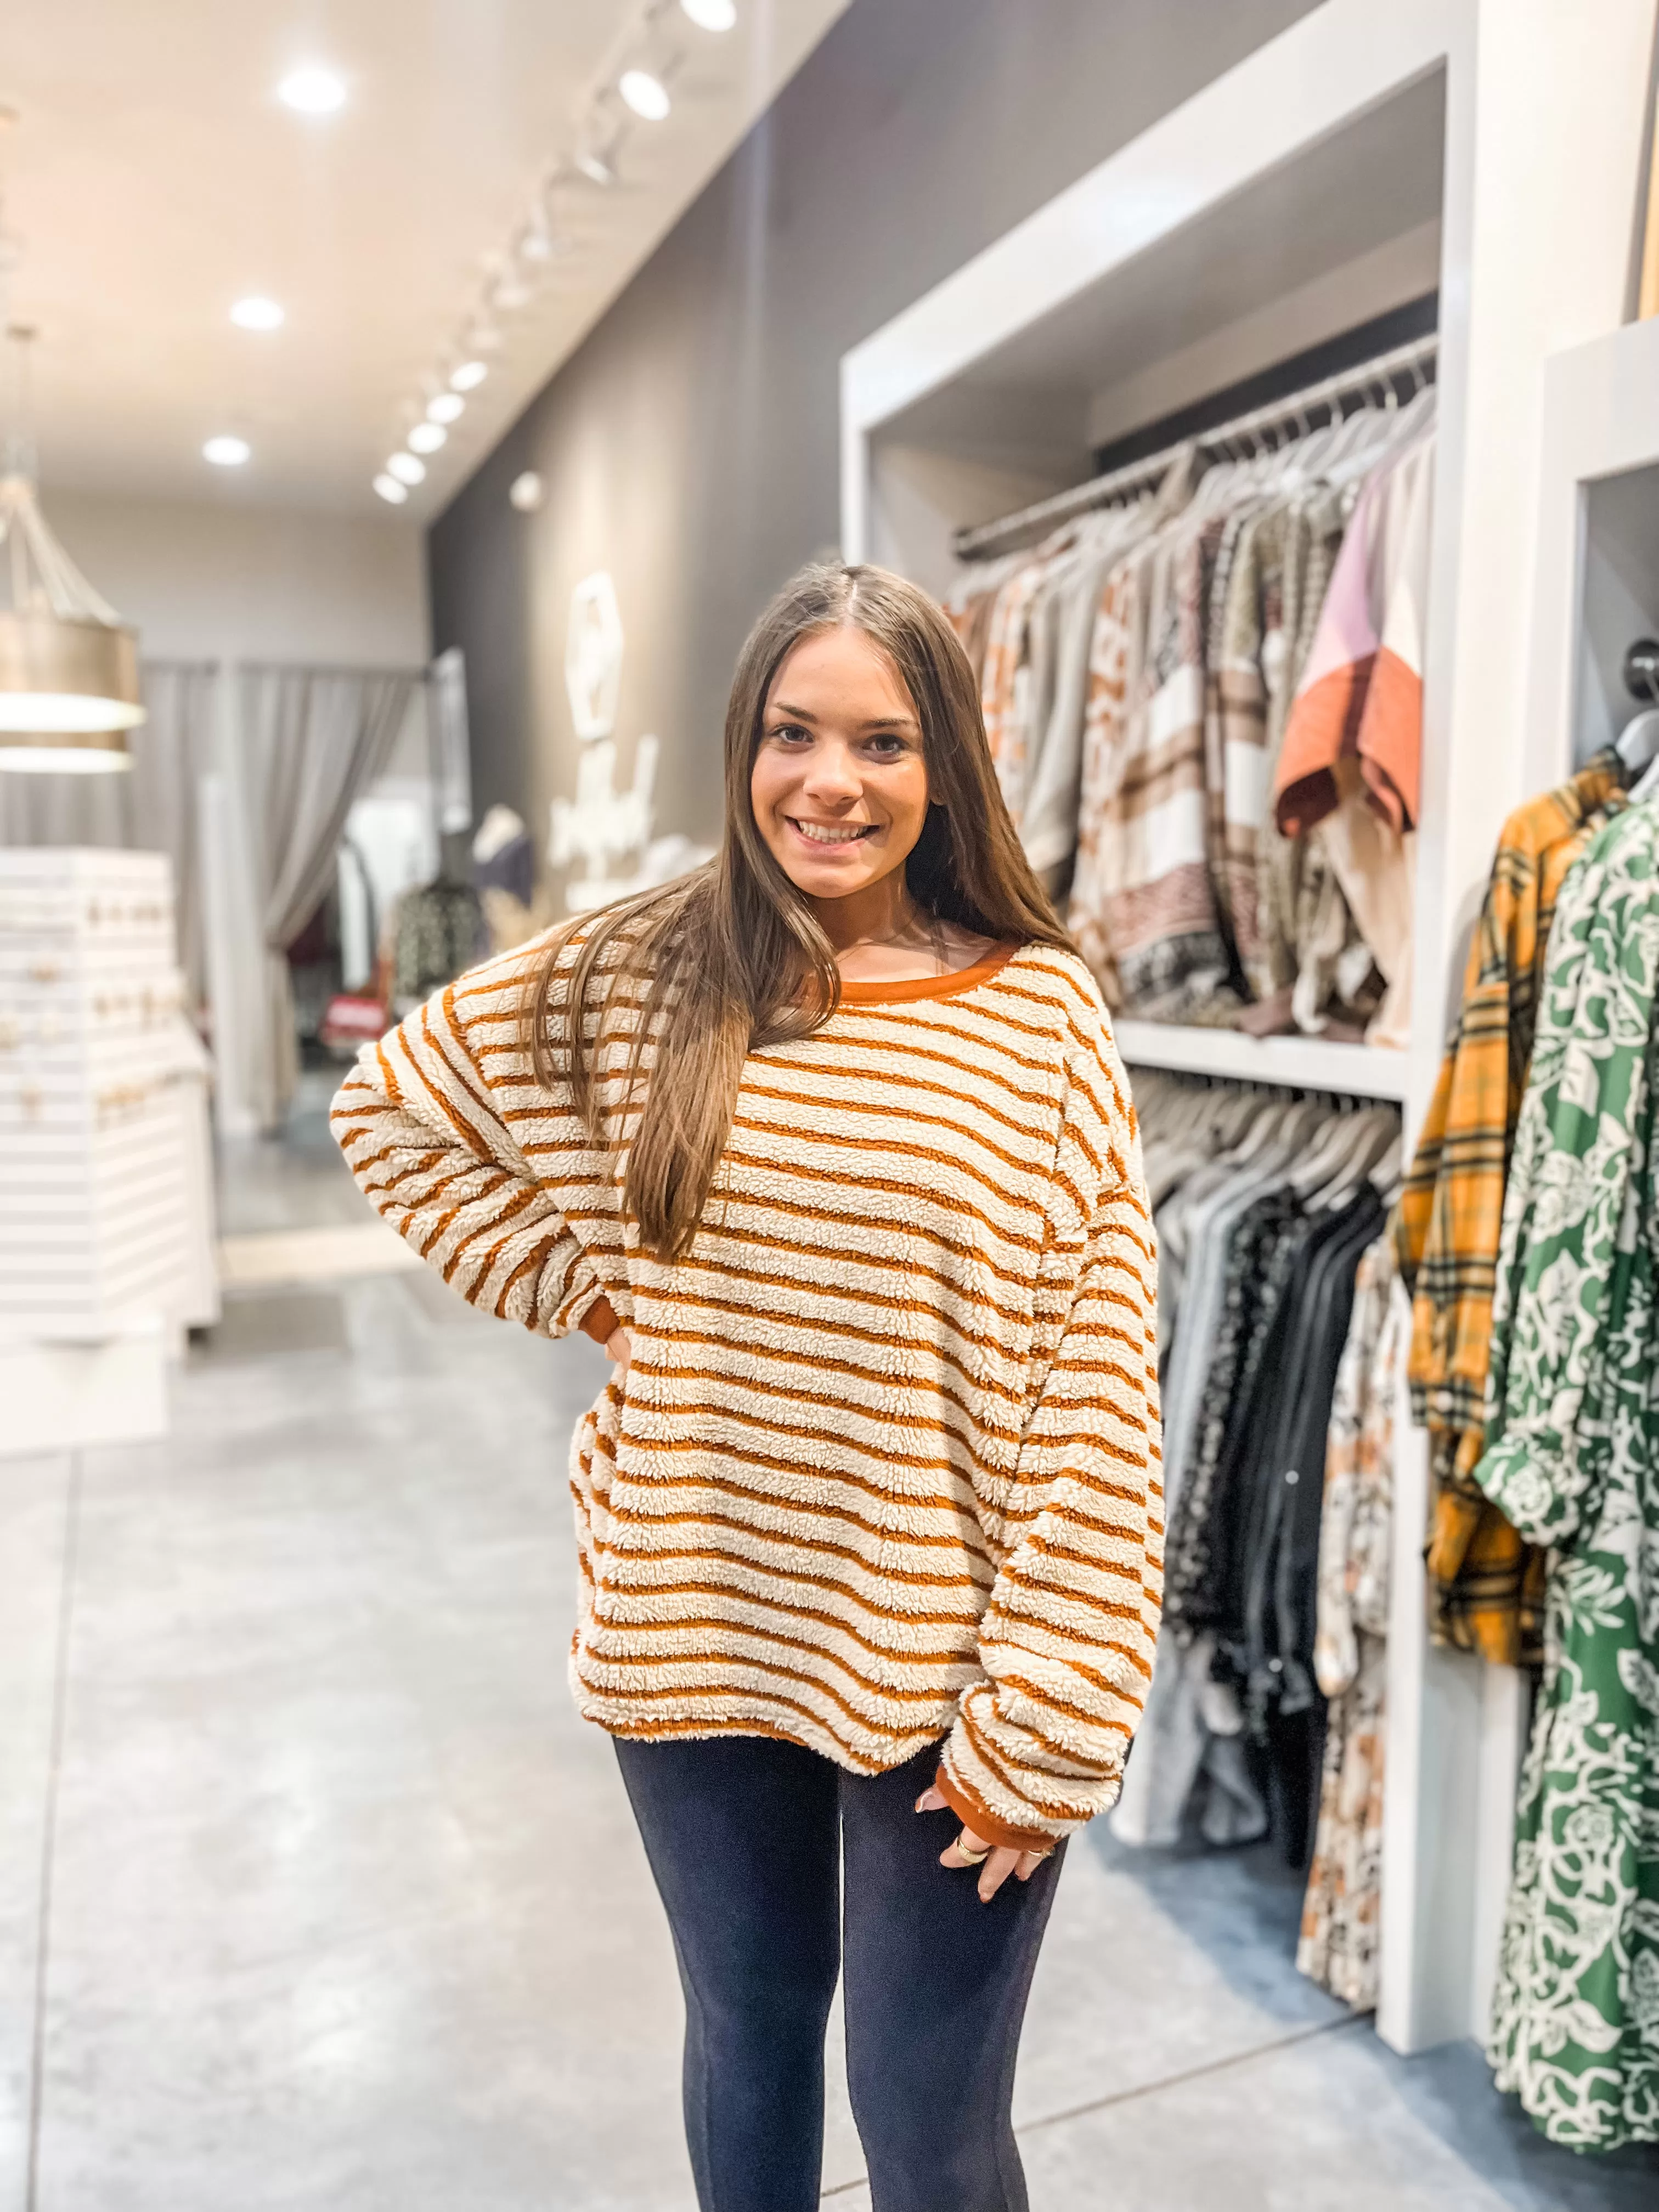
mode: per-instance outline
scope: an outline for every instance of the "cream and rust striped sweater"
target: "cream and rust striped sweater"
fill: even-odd
[[[1112,1803],[1150,1679],[1162,1577],[1153,1242],[1133,1110],[1102,1000],[1085,967],[1060,951],[1031,946],[935,982],[848,986],[839,1011],[811,1038],[751,1054],[706,1219],[689,1258],[669,1266],[647,1257],[622,1212],[617,1176],[560,1091],[538,1086],[520,1035],[523,987],[543,948],[534,942],[462,978],[362,1054],[332,1109],[337,1140],[373,1205],[473,1304],[555,1337],[611,1306],[631,1333],[634,1356],[579,1425],[569,1460],[582,1582],[570,1672],[580,1710],[612,1733],[639,1738],[772,1733],[862,1772],[890,1769],[942,1736],[941,1789],[979,1832],[1007,1842],[1064,1835]]]

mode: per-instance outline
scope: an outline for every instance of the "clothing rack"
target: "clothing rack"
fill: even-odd
[[[1334,418],[1343,411],[1343,403],[1381,384],[1395,403],[1395,380],[1408,375],[1425,382],[1437,357],[1438,334],[1431,333],[1156,453],[999,519],[957,532],[952,544],[957,558],[966,561],[985,558],[1037,541],[1056,525],[1154,484],[1183,453],[1192,451],[1212,458],[1231,458],[1236,447],[1253,447],[1258,440],[1290,427],[1306,435],[1310,410],[1324,408]]]
[[[1249,1091],[1257,1094],[1263,1103],[1290,1103],[1308,1099],[1339,1115],[1359,1114],[1382,1107],[1400,1110],[1401,1101],[1349,1091],[1331,1091],[1253,1076],[1185,1069],[1152,1068],[1126,1060],[1126,1066],[1140,1065],[1144,1071],[1175,1090]]]

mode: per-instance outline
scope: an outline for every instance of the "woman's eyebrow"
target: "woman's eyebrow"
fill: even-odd
[[[892,728],[914,729],[920,726],[915,717],[903,714],[868,720],[859,726],[863,730],[877,730]],[[773,702],[768,711],[804,723],[816,723],[818,719],[811,710],[781,701]]]

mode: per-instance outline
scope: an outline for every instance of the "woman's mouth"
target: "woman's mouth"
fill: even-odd
[[[873,823],[850,823],[833,824],[812,823],[797,817],[785,817],[789,825],[808,842],[818,847],[832,848],[848,846],[865,840],[874,833],[877,825]]]

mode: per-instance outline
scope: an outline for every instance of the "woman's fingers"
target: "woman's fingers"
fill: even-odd
[[[977,1869],[979,1896],[988,1903],[1012,1873],[1025,1882],[1049,1855],[1047,1850],[1024,1850],[1006,1847],[992,1847],[987,1840],[965,1826],[940,1855],[939,1863],[950,1870]],[[936,1786],[931,1786],[917,1799],[915,1809],[919,1814],[951,1809]]]
[[[985,1864],[991,1847],[970,1830],[964,1827],[957,1838],[940,1856],[940,1863],[953,1869],[962,1869]]]
[[[631,1342],[625,1328],[619,1326],[606,1340],[605,1351],[619,1368],[626,1369],[631,1360]]]
[[[974,1869],[978,1874],[977,1889],[981,1900],[988,1903],[1016,1866],[1022,1854],[1010,1848],[992,1846],[965,1826],[952,1844],[941,1854],[939,1863],[951,1870]]]
[[[981,1901],[988,1903],[1018,1865],[1021,1854],[1012,1848],[999,1847],[993,1850],[980,1869],[978,1891]]]

